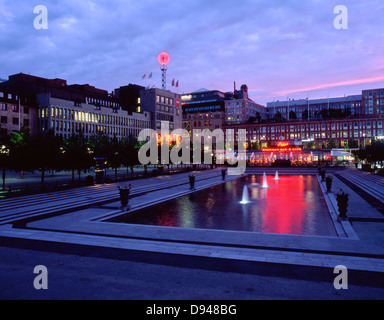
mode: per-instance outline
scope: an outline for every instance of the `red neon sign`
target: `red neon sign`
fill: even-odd
[[[286,147],[280,148],[276,147],[278,148],[266,148],[261,150],[264,152],[302,152],[303,150],[300,146],[299,148],[293,147]]]
[[[277,147],[281,147],[279,148],[284,147],[288,147],[289,145],[289,143],[287,142],[279,142],[277,146]]]

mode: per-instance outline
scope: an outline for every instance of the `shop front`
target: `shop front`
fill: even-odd
[[[277,165],[280,163],[285,165],[288,163],[292,166],[314,166],[330,164],[331,160],[331,151],[307,150],[302,148],[304,147],[286,142],[280,142],[274,146],[268,147],[258,151],[248,151],[247,156],[248,166],[270,166]]]

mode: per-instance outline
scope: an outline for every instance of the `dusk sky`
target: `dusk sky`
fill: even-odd
[[[231,1],[227,0],[115,0],[111,1],[97,0],[66,0],[60,1],[0,0],[0,78],[7,79],[9,75],[22,72],[42,77],[67,79],[69,84],[89,84],[109,91],[130,83],[161,86],[161,70],[156,56],[165,50],[171,57],[168,73],[168,88],[181,93],[188,93],[202,88],[232,92],[235,80],[238,88],[247,83],[252,100],[262,104],[276,100],[291,98],[322,98],[358,94],[364,89],[384,87],[384,0],[346,0],[342,1],[324,0],[270,0],[266,1],[248,0]],[[334,26],[334,8],[338,5],[345,5],[348,10],[348,30],[337,30]],[[48,30],[36,30],[33,23],[36,16],[33,12],[36,5],[45,5],[48,10]],[[172,79],[180,80],[180,89],[170,87]],[[142,76],[153,72],[153,79],[142,80]]]

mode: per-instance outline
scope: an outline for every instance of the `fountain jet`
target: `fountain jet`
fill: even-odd
[[[267,181],[266,173],[264,173],[263,184],[263,188],[268,188],[269,187]]]
[[[243,191],[243,195],[242,199],[241,204],[248,204],[250,202],[249,197],[249,191],[247,186],[245,184]]]
[[[278,171],[276,171],[275,180],[279,180],[279,175]]]

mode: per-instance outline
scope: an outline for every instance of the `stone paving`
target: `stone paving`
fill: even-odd
[[[194,264],[204,259],[206,265],[210,268],[220,265],[235,271],[264,272],[269,268],[273,267],[276,273],[284,274],[286,269],[316,271],[319,275],[323,272],[328,273],[339,265],[344,265],[354,274],[356,282],[384,287],[384,225],[381,221],[383,216],[377,209],[367,202],[341,181],[334,175],[333,193],[327,195],[323,186],[324,195],[328,200],[331,215],[335,215],[334,193],[341,189],[350,194],[350,204],[349,215],[353,221],[340,224],[334,220],[335,228],[341,230],[338,237],[301,236],[211,230],[191,229],[130,225],[106,221],[117,217],[122,214],[118,200],[89,207],[27,223],[22,229],[12,228],[12,224],[5,224],[0,227],[0,241],[10,243],[20,241],[24,244],[28,243],[41,244],[51,248],[58,247],[67,248],[69,252],[76,252],[75,247],[96,250],[106,257],[117,250],[120,256],[127,255],[127,259],[165,263],[170,260],[174,263]],[[192,192],[187,184],[172,183],[186,176],[163,178],[155,184],[148,182],[150,187],[144,192],[137,194],[131,201],[133,210]],[[201,190],[222,183],[219,169],[209,173],[205,172],[197,180],[196,189]],[[252,174],[262,174],[262,171],[252,170]],[[357,218],[369,218],[373,219],[361,221]],[[233,175],[226,180],[239,178]],[[207,175],[211,178],[203,180]],[[162,183],[165,188],[159,188]]]

